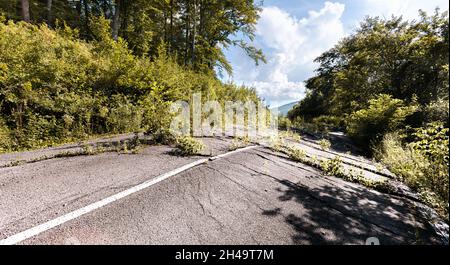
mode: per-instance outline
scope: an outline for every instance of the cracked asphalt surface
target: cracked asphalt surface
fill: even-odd
[[[291,161],[283,155],[262,147],[238,153],[197,166],[129,196],[22,242],[20,244],[364,244],[368,237],[377,237],[382,244],[442,244],[431,224],[418,209],[423,205],[407,198],[384,194],[366,188],[331,176],[324,176],[316,169]],[[171,148],[167,146],[151,146],[144,149],[141,154],[123,155],[115,153],[52,159],[0,169],[0,240],[121,191],[176,168],[197,160],[202,157],[178,157],[169,155]],[[204,155],[226,153],[231,143],[230,139],[202,139],[210,147]]]

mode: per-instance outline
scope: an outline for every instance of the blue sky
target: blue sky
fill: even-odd
[[[271,106],[277,106],[301,99],[304,95],[304,80],[314,75],[315,66],[313,60],[323,52],[331,48],[342,38],[351,33],[365,16],[379,16],[389,18],[392,14],[401,15],[406,19],[414,19],[418,17],[418,9],[431,13],[437,7],[447,11],[449,4],[447,0],[345,0],[329,1],[307,0],[265,0],[263,6],[260,19],[257,25],[256,39],[254,43],[257,47],[262,48],[268,60],[268,63],[257,66],[238,48],[231,48],[225,52],[234,69],[233,77],[227,76],[223,77],[224,80],[231,80],[240,85],[242,84],[256,88],[260,96]]]

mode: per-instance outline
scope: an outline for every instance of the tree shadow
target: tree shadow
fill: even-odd
[[[292,239],[295,244],[364,244],[369,237],[377,237],[382,245],[401,244],[441,244],[431,225],[415,209],[413,202],[370,191],[364,188],[345,185],[341,187],[327,184],[319,187],[309,188],[299,183],[294,183],[288,180],[277,180],[283,186],[276,190],[281,193],[278,199],[282,202],[298,202],[298,210],[277,208],[263,211],[262,215],[273,216],[282,216],[295,232]]]

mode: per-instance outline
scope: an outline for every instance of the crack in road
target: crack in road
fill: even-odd
[[[402,234],[395,231],[386,227],[371,221],[367,219],[362,218],[357,215],[351,213],[334,206],[327,201],[320,198],[311,193],[308,187],[304,186],[305,190],[312,198],[324,203],[327,207],[340,213],[344,216],[353,218],[367,224],[372,225],[379,228],[383,230],[399,236],[405,236],[405,234]],[[265,173],[261,172],[241,163],[233,161],[227,158],[225,160],[230,163],[238,165],[258,174],[268,177],[279,182],[284,181]],[[238,183],[234,180],[231,179],[227,176],[221,172],[207,165],[207,167],[218,172],[223,176],[229,179],[242,187],[242,184]],[[292,185],[298,186],[298,184],[292,183]],[[251,191],[246,188],[246,190]]]

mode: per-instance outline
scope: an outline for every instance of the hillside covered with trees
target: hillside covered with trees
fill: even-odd
[[[139,0],[135,1],[111,0],[52,1],[48,0],[0,0],[0,152],[22,150],[82,139],[93,135],[141,131],[146,131],[161,140],[166,137],[171,118],[167,111],[172,101],[187,100],[193,92],[201,92],[205,98],[221,100],[259,100],[254,90],[232,84],[224,84],[218,78],[216,72],[232,70],[223,53],[223,49],[231,45],[240,46],[257,63],[264,59],[262,52],[244,41],[253,39],[259,8],[253,1],[194,0],[190,1],[176,0]]]
[[[343,130],[371,155],[386,165],[402,180],[419,192],[426,201],[447,216],[449,203],[449,148],[449,26],[448,13],[437,10],[432,16],[421,12],[416,21],[406,21],[400,17],[393,17],[389,19],[367,18],[355,32],[316,59],[319,65],[315,76],[306,81],[307,96],[289,112],[289,118],[295,127],[318,131],[331,130]]]

